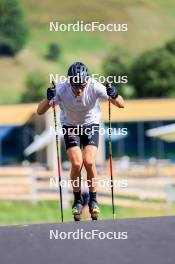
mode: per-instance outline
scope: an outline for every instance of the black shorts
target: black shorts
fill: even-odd
[[[64,138],[66,147],[66,149],[68,149],[75,146],[83,147],[83,148],[88,145],[92,145],[98,147],[99,139],[99,124],[89,124],[91,125],[87,125],[69,126],[65,126],[65,125],[62,127],[63,129]]]

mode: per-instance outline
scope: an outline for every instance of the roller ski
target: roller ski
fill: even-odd
[[[100,209],[97,201],[95,200],[90,200],[89,203],[89,210],[91,217],[92,220],[98,220],[99,215],[100,211]]]
[[[81,219],[82,211],[83,207],[82,202],[81,200],[76,200],[78,201],[74,201],[72,208],[72,214],[74,218],[75,221],[80,221]]]

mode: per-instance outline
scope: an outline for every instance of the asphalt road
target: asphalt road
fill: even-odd
[[[87,222],[75,223],[53,224],[47,224],[23,226],[4,227],[0,227],[0,264],[57,264],[106,264],[168,264],[175,264],[175,217],[156,217],[154,218],[148,218],[124,219],[109,221]],[[94,240],[88,238],[92,238],[94,233]],[[74,234],[70,232],[75,232]]]

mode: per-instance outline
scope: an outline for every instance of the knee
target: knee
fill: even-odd
[[[72,170],[77,171],[77,172],[80,171],[80,170],[82,166],[82,162],[80,161],[76,161],[72,162]]]
[[[83,161],[85,168],[89,170],[92,169],[95,164],[95,161],[90,158],[87,158],[83,160]]]

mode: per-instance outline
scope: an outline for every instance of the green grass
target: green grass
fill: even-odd
[[[134,201],[146,202],[147,204],[151,203],[150,204],[152,203],[165,204],[165,200],[163,199],[158,199],[160,198],[155,199],[151,198],[147,198],[142,200],[136,196],[120,195],[116,195],[115,198],[118,199],[125,199],[129,200]]]
[[[28,224],[37,223],[43,223],[56,222],[60,221],[59,209],[59,205],[57,202],[49,201],[38,202],[37,205],[32,205],[30,202],[20,201],[11,202],[13,201],[0,201],[0,225]],[[124,218],[145,217],[162,216],[171,215],[175,215],[175,204],[171,207],[167,207],[167,209],[157,209],[157,210],[137,208],[130,208],[117,206],[116,210],[116,214],[117,218]],[[101,210],[100,219],[103,220],[108,219],[112,219],[112,215],[111,206],[101,205]],[[64,211],[64,221],[72,221],[71,208]]]
[[[112,43],[108,42],[103,34],[87,32],[49,32],[48,27],[44,26],[33,29],[30,42],[29,46],[32,50],[36,50],[37,54],[41,57],[43,57],[47,50],[48,44],[52,42],[60,44],[61,52],[61,57],[55,65],[55,71],[61,74],[66,74],[68,66],[73,62],[77,60],[83,61],[90,66],[91,71],[96,72],[101,71],[101,64],[102,58],[106,55],[106,51],[112,47]],[[49,62],[44,61],[45,64]]]

